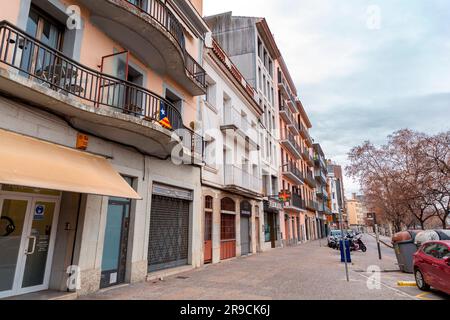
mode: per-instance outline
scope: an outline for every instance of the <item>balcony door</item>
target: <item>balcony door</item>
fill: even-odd
[[[63,38],[65,27],[47,15],[36,7],[32,6],[27,20],[26,33],[33,38],[43,43],[49,47],[56,50],[61,50],[63,43]],[[36,75],[43,78],[48,81],[52,81],[49,78],[51,74],[59,74],[54,70],[50,71],[50,65],[53,68],[61,68],[58,61],[55,61],[55,55],[51,55],[42,48],[37,48],[37,46],[30,42],[20,39],[24,43],[19,43],[19,48],[22,48],[20,63],[21,70],[26,71],[24,75]]]

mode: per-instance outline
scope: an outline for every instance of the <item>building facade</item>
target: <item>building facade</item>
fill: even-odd
[[[344,183],[343,176],[342,167],[329,159],[327,162],[328,174],[327,178],[328,180],[330,200],[329,201],[329,206],[333,215],[333,228],[340,228],[340,222],[339,217],[342,212],[342,220],[344,228],[348,228],[348,222],[347,213],[345,205],[345,200]]]
[[[328,168],[326,162],[326,158],[321,145],[316,143],[314,146],[314,169],[316,181],[316,193],[318,208],[318,213],[317,217],[318,221],[318,229],[319,237],[323,238],[328,236],[330,229],[330,222],[332,222],[332,213],[331,209],[329,205],[329,201],[330,197],[328,191],[328,181],[327,177],[328,173]]]
[[[205,164],[202,175],[204,211],[204,263],[217,263],[223,260],[255,253],[261,251],[263,242],[263,215],[262,186],[259,139],[259,120],[263,112],[258,103],[256,91],[248,84],[237,68],[216,41],[211,39],[205,52],[204,66],[208,76],[207,80],[208,90],[204,101],[202,121],[206,145],[205,152]]]
[[[281,228],[284,223],[284,218],[280,212],[280,207],[278,202],[279,186],[280,155],[279,136],[279,118],[277,102],[275,98],[276,79],[275,68],[275,61],[280,55],[266,22],[265,19],[249,17],[236,17],[230,12],[205,18],[214,38],[218,42],[250,86],[254,87],[258,95],[258,103],[263,112],[259,122],[260,126],[258,141],[261,149],[261,163],[264,203],[264,234],[265,242],[262,249],[268,249],[281,246],[283,237]]]
[[[351,199],[346,199],[346,205],[348,218],[348,222],[350,227],[357,227],[357,228],[365,226],[366,222],[367,212],[364,202],[363,196],[353,193]]]
[[[87,294],[109,286],[145,280],[149,275],[180,266],[197,267],[203,263],[201,166],[203,161],[203,137],[193,131],[199,116],[200,97],[206,93],[206,74],[202,66],[204,37],[208,30],[201,16],[201,1],[151,1],[136,1],[114,0],[80,1],[40,0],[13,0],[3,5],[0,17],[0,150],[0,217],[8,226],[0,238],[0,297],[13,296],[47,289],[65,292],[68,288],[77,295]]]

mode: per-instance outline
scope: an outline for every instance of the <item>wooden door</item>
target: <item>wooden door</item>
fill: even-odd
[[[204,242],[204,260],[205,264],[210,263],[212,263],[213,246],[212,245],[212,224],[213,216],[211,212],[205,212],[205,221]]]

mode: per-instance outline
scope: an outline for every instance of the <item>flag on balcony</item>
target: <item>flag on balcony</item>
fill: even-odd
[[[160,103],[160,113],[159,122],[163,127],[171,130],[172,129],[173,129],[170,121],[168,117],[168,115],[166,105],[162,100]]]

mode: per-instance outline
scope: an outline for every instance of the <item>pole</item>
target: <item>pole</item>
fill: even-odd
[[[380,241],[379,233],[379,229],[376,218],[376,214],[374,214],[374,224],[376,236],[377,246],[379,258],[379,260],[382,260],[381,248]]]
[[[346,243],[344,239],[344,235],[343,220],[342,209],[340,209],[339,214],[340,218],[338,219],[340,220],[341,234],[342,241],[344,253],[345,269],[347,282],[350,282],[349,275],[348,265],[346,253],[347,248],[346,247]]]

